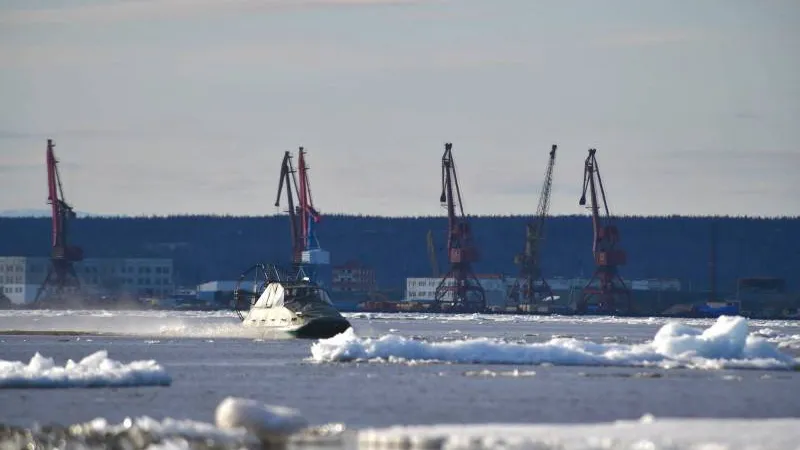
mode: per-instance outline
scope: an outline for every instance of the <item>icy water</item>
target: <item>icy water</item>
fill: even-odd
[[[587,423],[639,418],[647,414],[660,418],[800,418],[800,373],[796,368],[763,370],[765,357],[775,350],[791,358],[800,358],[800,324],[790,321],[748,321],[748,333],[772,349],[730,350],[737,336],[709,337],[713,346],[699,351],[704,369],[675,367],[673,359],[649,356],[638,345],[652,341],[667,320],[590,317],[476,316],[349,314],[356,336],[324,345],[240,328],[237,318],[230,313],[0,311],[0,360],[27,362],[37,352],[63,366],[68,359],[77,360],[103,349],[111,359],[125,363],[137,360],[156,360],[172,378],[171,386],[114,388],[0,389],[0,423],[23,426],[39,423],[71,424],[102,417],[115,424],[128,417],[179,418],[214,423],[214,410],[225,397],[236,396],[299,409],[312,425],[338,421],[356,428],[409,424],[474,423]],[[703,330],[714,324],[715,320],[681,320],[681,324]],[[695,343],[674,337],[667,352]],[[549,342],[549,348],[533,348],[530,344]],[[436,347],[440,342],[452,342],[454,347]],[[735,364],[719,364],[720,359],[740,361]]]
[[[122,362],[155,359],[174,378],[171,387],[36,390],[32,389],[0,390],[0,422],[26,425],[36,422],[71,423],[101,417],[117,422],[128,416],[174,417],[213,421],[213,410],[223,398],[234,395],[297,408],[312,422],[342,421],[352,426],[379,426],[401,424],[512,422],[593,422],[638,418],[645,414],[669,417],[800,417],[800,396],[793,395],[800,384],[800,373],[793,371],[753,370],[708,370],[513,364],[310,362],[312,341],[289,339],[240,330],[236,319],[228,314],[146,312],[124,313],[89,312],[51,313],[0,316],[0,330],[73,331],[138,334],[134,336],[68,335],[0,335],[1,359],[27,361],[37,352],[62,364],[68,359],[78,360],[98,350],[107,350],[109,357]],[[495,337],[515,341],[545,341],[555,336],[583,339],[598,343],[636,343],[649,341],[666,321],[659,319],[567,318],[491,316],[355,315],[349,317],[358,336],[375,337],[390,334],[434,341],[458,340],[479,337]],[[766,330],[765,335],[784,336],[784,351],[800,357],[793,335],[800,342],[800,324],[789,322],[750,322],[750,332]],[[683,321],[701,328],[714,322],[709,320]]]

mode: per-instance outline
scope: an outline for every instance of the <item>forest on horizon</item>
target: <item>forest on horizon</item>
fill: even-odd
[[[708,289],[712,225],[716,223],[717,249],[716,268],[720,291],[734,291],[737,278],[759,276],[784,278],[792,291],[800,289],[800,217],[773,218],[718,216],[617,216],[616,221],[621,233],[621,247],[628,252],[628,264],[619,268],[624,279],[676,278],[696,289]],[[288,216],[284,215],[251,216],[173,215],[149,217],[83,217],[71,221],[70,243],[83,247],[86,257],[165,257],[174,259],[176,284],[190,286],[212,280],[237,279],[240,272],[256,262],[286,262],[290,254]],[[333,265],[356,260],[374,268],[381,288],[400,289],[406,277],[431,276],[426,239],[427,231],[432,229],[440,268],[446,269],[446,217],[386,217],[363,215],[330,214],[324,216],[316,229],[321,246],[330,252]],[[586,214],[548,217],[542,252],[542,264],[546,277],[590,276],[592,270],[592,221]],[[533,218],[529,215],[468,216],[482,259],[473,267],[477,273],[502,273],[513,277],[518,271],[512,258],[523,249],[525,224]],[[50,219],[46,217],[2,217],[0,221],[0,256],[47,256],[50,251]]]

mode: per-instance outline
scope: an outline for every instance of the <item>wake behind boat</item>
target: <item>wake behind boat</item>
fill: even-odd
[[[243,273],[234,291],[234,308],[245,327],[254,327],[287,332],[297,338],[328,338],[343,332],[351,326],[333,305],[327,292],[320,286],[310,280],[300,268],[292,278],[273,265],[266,266],[257,264]]]

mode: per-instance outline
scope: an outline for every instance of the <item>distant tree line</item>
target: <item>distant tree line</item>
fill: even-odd
[[[756,276],[783,277],[792,290],[800,286],[800,218],[714,217],[688,217],[684,216],[646,217],[627,216],[617,218],[622,248],[628,252],[628,264],[620,269],[624,279],[677,278],[700,289],[708,288],[712,222],[716,224],[718,286],[721,290],[732,291],[738,278]],[[285,262],[290,253],[288,220],[286,216],[247,217],[178,215],[163,217],[91,217],[76,219],[71,225],[71,242],[84,248],[86,257],[165,257],[175,259],[176,282],[182,285],[192,285],[215,279],[236,279],[241,271],[256,262]],[[355,259],[375,268],[381,288],[401,288],[406,277],[431,275],[426,242],[427,230],[433,231],[440,268],[446,269],[446,219],[442,217],[415,217],[393,218],[370,216],[326,215],[317,229],[321,246],[330,251],[333,265]],[[547,221],[542,261],[546,276],[589,276],[592,272],[592,225],[588,216],[554,216]],[[514,275],[518,272],[512,258],[523,249],[524,226],[531,216],[477,216],[469,218],[482,258],[475,266],[476,272]],[[0,218],[0,255],[47,256],[50,250],[50,218]]]

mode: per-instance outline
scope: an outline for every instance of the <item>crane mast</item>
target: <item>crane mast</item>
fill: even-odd
[[[280,199],[285,187],[290,225],[290,234],[292,246],[292,263],[297,270],[302,270],[306,273],[304,268],[308,268],[308,275],[314,276],[316,272],[312,267],[329,264],[329,253],[321,249],[315,231],[315,225],[321,220],[321,216],[314,206],[308,173],[308,167],[305,157],[306,153],[303,147],[300,146],[298,156],[298,169],[293,168],[291,152],[285,152],[282,163],[278,191],[275,206],[280,206]]]
[[[554,295],[551,288],[544,278],[542,272],[540,262],[541,243],[544,238],[544,228],[549,212],[553,174],[557,147],[554,143],[551,149],[543,183],[539,198],[536,214],[533,221],[526,225],[525,247],[523,252],[515,257],[515,263],[520,266],[520,274],[515,284],[510,291],[510,301],[518,307],[522,305],[532,305],[541,301],[548,297],[553,298]]]
[[[598,313],[632,313],[632,306],[630,292],[618,272],[618,266],[626,264],[626,255],[625,251],[617,247],[620,240],[620,234],[609,211],[605,192],[595,154],[597,149],[591,148],[585,162],[582,196],[579,201],[579,205],[585,205],[587,192],[590,197],[590,209],[592,217],[593,229],[593,254],[596,267],[592,277],[584,288],[577,306],[578,313],[585,313],[588,309],[590,304],[594,303]],[[600,201],[602,201],[602,214]]]
[[[305,260],[313,259],[308,252],[317,251],[322,251],[315,233],[315,224],[321,220],[321,214],[314,208],[313,201],[308,173],[309,168],[306,163],[305,158],[306,153],[302,147],[299,148],[298,167],[300,180],[299,195],[300,212],[304,253],[303,258]],[[310,261],[303,261],[305,262],[314,263]]]
[[[463,209],[461,194],[452,153],[452,143],[446,143],[444,153],[442,157],[442,190],[439,201],[446,206],[448,221],[448,259],[450,263],[449,271],[443,277],[436,288],[434,309],[456,312],[482,312],[486,310],[485,292],[473,271],[471,265],[478,260],[478,252],[472,241],[472,236],[470,227],[466,220]]]
[[[47,142],[46,160],[48,183],[48,201],[51,205],[51,262],[44,280],[37,291],[34,301],[35,305],[42,304],[46,300],[41,296],[45,293],[47,297],[53,296],[47,303],[64,303],[70,299],[65,298],[69,294],[76,295],[81,285],[73,264],[83,260],[83,252],[80,247],[69,245],[68,233],[70,221],[77,217],[72,207],[66,202],[58,168],[58,161],[55,156],[54,151],[55,144],[51,138]]]

